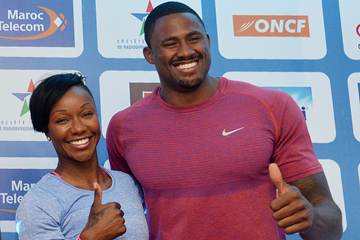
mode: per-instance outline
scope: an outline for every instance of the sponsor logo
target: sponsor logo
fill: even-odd
[[[11,95],[12,97],[8,99],[12,101],[15,108],[9,108],[3,109],[0,121],[0,139],[7,140],[18,140],[12,138],[17,138],[15,133],[27,133],[34,134],[34,130],[30,120],[29,111],[30,111],[29,106],[29,101],[32,94],[34,90],[34,84],[32,78],[27,86],[27,91],[21,92],[12,92]],[[25,141],[26,138],[23,135],[21,138]],[[21,101],[21,104],[18,103]]]
[[[353,133],[357,141],[360,142],[360,123],[359,125],[360,119],[360,72],[355,72],[357,73],[352,73],[348,78],[348,90],[349,94],[351,111],[352,123]]]
[[[311,87],[265,87],[265,88],[281,90],[289,94],[294,100],[298,105],[304,116],[305,120],[309,120],[309,115],[311,119],[311,112],[313,108],[313,103],[312,92]]]
[[[59,158],[0,158],[0,181],[1,182],[0,189],[0,224],[2,232],[15,232],[15,222],[14,222],[16,211],[24,196],[30,188],[31,188],[46,174],[56,167]]]
[[[144,27],[146,19],[146,18],[148,15],[153,9],[153,7],[151,1],[149,0],[147,8],[145,13],[131,13],[131,14],[142,22],[142,24],[139,36],[143,35],[144,33]]]
[[[145,0],[139,1],[128,1],[124,6],[124,1],[104,0],[96,0],[96,17],[98,48],[99,53],[104,57],[109,58],[139,58],[143,59],[143,48],[147,46],[144,36],[144,24],[149,14],[153,9],[154,7],[164,1]],[[194,8],[199,14],[201,16],[201,0],[182,0],[182,2]]]
[[[226,132],[225,128],[222,133],[222,136],[227,136],[236,132],[243,129],[245,127],[242,127],[228,132]]]
[[[360,38],[360,24],[359,24],[356,29],[356,32]]]
[[[310,37],[310,33],[309,26],[308,16],[303,15],[299,16],[285,15],[233,15],[234,36],[239,37]]]
[[[151,94],[153,92],[151,91],[143,91],[143,98]]]
[[[143,49],[145,46],[146,48],[145,39],[141,37],[144,33],[144,27],[146,19],[148,15],[153,9],[153,7],[151,1],[149,0],[147,8],[145,13],[130,13],[136,18],[142,22],[141,27],[139,35],[140,38],[122,39],[117,39],[117,49],[122,50],[122,49],[127,50],[136,50]]]
[[[115,113],[125,109],[140,100],[155,89],[156,87],[160,85],[158,75],[156,71],[106,71],[101,74],[99,81],[100,91],[100,107],[101,111],[102,133],[105,138],[104,134],[107,130],[108,124]],[[123,79],[123,81],[116,81],[119,79]]]
[[[0,4],[4,7],[0,11],[0,45],[5,46],[33,46],[56,47],[74,47],[74,35],[73,12],[73,5],[72,1],[53,1],[50,7],[45,5],[49,5],[49,2],[41,1],[37,3],[40,5],[34,6],[33,1],[26,2],[20,5],[15,2],[12,2],[0,0]]]
[[[130,95],[130,99],[131,105],[150,94],[153,90],[161,84],[159,83],[138,83],[130,82],[129,85]]]
[[[30,111],[29,108],[28,102],[27,102],[26,98],[32,94],[34,90],[34,84],[32,78],[29,84],[28,89],[26,93],[12,93],[12,95],[13,95],[19,99],[19,100],[23,102],[23,105],[21,110],[20,117],[21,117],[25,114]]]
[[[60,27],[61,32],[65,29],[65,25],[67,25],[67,21],[61,12],[60,17],[53,11],[47,8],[38,6],[40,7],[37,7],[43,9],[48,15],[50,19],[50,25],[46,31],[43,24],[27,24],[23,23],[23,24],[14,23],[10,21],[9,23],[4,23],[4,21],[0,21],[0,31],[12,31],[19,32],[17,31],[28,32],[42,32],[42,33],[34,36],[22,37],[12,37],[0,36],[0,38],[12,39],[17,40],[33,40],[42,38],[47,37],[53,34]],[[14,12],[8,9],[8,20],[29,20],[27,19],[35,20],[44,20],[43,13],[28,13],[18,12],[18,10],[14,10]]]
[[[13,227],[7,226],[9,227],[0,229],[4,232],[15,232],[15,222],[13,222],[15,218],[16,211],[24,196],[28,191],[31,188],[46,174],[51,170],[49,169],[4,169],[0,168],[0,180],[2,184],[0,188],[0,223],[4,223],[4,221],[11,221]],[[3,161],[12,161],[13,159],[0,159]],[[0,224],[2,227],[4,226]],[[14,160],[17,161],[15,158]]]

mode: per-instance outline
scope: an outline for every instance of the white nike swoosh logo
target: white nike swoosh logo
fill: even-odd
[[[227,136],[240,130],[244,128],[245,127],[240,127],[242,128],[239,128],[229,132],[227,132],[226,133],[225,128],[222,133],[223,136]]]

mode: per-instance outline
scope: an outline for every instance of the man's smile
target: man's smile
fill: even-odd
[[[196,61],[192,62],[189,63],[176,65],[175,67],[181,70],[188,69],[189,69],[196,66],[198,62]]]

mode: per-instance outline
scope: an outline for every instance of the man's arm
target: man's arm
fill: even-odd
[[[293,234],[299,232],[302,238],[311,240],[324,239],[322,240],[340,239],[342,235],[342,219],[340,210],[333,200],[323,171],[308,177],[286,184],[283,180],[279,169],[276,164],[270,164],[269,169],[270,177],[274,183],[279,192],[279,197],[271,202],[270,206],[274,212],[273,216],[278,222],[279,227],[283,228],[287,234]]]

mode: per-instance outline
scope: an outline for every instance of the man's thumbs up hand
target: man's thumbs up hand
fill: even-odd
[[[303,196],[298,188],[294,186],[288,184],[284,182],[280,170],[276,164],[274,163],[269,165],[269,175],[271,180],[274,184],[278,191],[279,197],[271,202],[270,205],[271,209],[274,211],[273,215],[274,219],[278,221],[278,226],[284,229],[287,234],[292,234],[304,231],[312,226],[312,222],[314,218],[314,208],[310,202]]]
[[[275,163],[271,163],[269,166],[269,172],[270,178],[278,190],[279,196],[281,196],[285,194],[290,185],[286,184],[283,180],[282,175],[279,168],[278,167]]]

